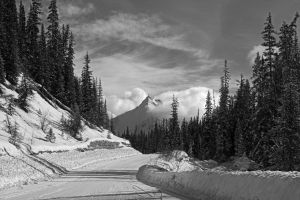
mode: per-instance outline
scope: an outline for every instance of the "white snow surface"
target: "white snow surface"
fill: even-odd
[[[106,160],[110,160],[128,157],[138,155],[142,154],[141,153],[131,148],[120,148],[116,149],[99,149],[88,151],[83,152],[77,151],[72,151],[57,153],[43,153],[38,156],[40,157],[65,168],[68,170],[72,170],[84,167],[85,166],[90,165],[97,162]]]
[[[82,120],[81,124],[85,124],[82,134],[83,141],[79,141],[64,133],[61,126],[61,117],[68,119],[70,114],[67,108],[58,105],[48,99],[43,98],[35,88],[33,94],[28,101],[29,106],[27,112],[14,105],[12,115],[7,114],[10,99],[18,99],[18,94],[13,88],[13,86],[7,87],[0,84],[3,94],[0,95],[0,190],[14,186],[31,183],[40,180],[47,179],[56,175],[52,169],[27,156],[30,153],[35,153],[39,156],[68,169],[79,168],[100,160],[113,159],[140,154],[139,152],[129,147],[130,145],[129,141],[118,137],[114,135],[110,132],[100,127],[90,127]],[[19,149],[9,142],[10,134],[7,132],[5,120],[9,117],[10,121],[17,124],[19,128],[19,132],[24,138]],[[108,146],[111,142],[116,149],[99,149],[91,151],[83,152],[76,151],[76,149],[87,149],[90,143],[95,141],[105,141]],[[46,132],[52,128],[56,138],[54,143],[46,141]],[[41,120],[44,116],[48,125],[45,133],[41,128]],[[62,152],[61,154],[54,152]],[[53,152],[51,155],[49,152]],[[6,84],[9,85],[8,81]]]
[[[213,161],[201,162],[197,162],[197,166],[191,167],[189,171],[189,167],[178,167],[186,163],[188,159],[184,153],[176,151],[170,154],[174,158],[163,159],[163,163],[150,161],[148,165],[145,165],[140,168],[137,175],[137,179],[146,184],[159,188],[163,191],[182,195],[190,199],[213,200],[296,200],[300,199],[300,172],[261,171],[224,171],[221,167],[216,167],[217,163]],[[241,159],[239,164],[244,168],[245,158]],[[183,160],[180,162],[177,160]]]
[[[86,125],[85,125],[82,133],[83,141],[79,141],[62,132],[60,124],[62,117],[68,119],[70,114],[69,112],[61,108],[53,102],[46,100],[39,95],[37,91],[33,91],[33,95],[29,101],[29,112],[27,113],[18,107],[14,107],[14,113],[12,116],[8,116],[13,123],[17,123],[19,127],[19,131],[24,137],[23,142],[31,146],[31,150],[36,153],[47,151],[68,151],[80,148],[87,148],[90,142],[97,140],[105,140],[113,142],[119,142],[120,146],[129,145],[128,141],[114,135],[107,130],[97,127],[94,129]],[[8,98],[18,98],[18,93],[2,85],[0,85],[4,93],[0,97],[0,107],[5,108],[0,110],[0,155],[8,153],[12,155],[19,155],[19,152],[14,145],[8,142],[10,136],[5,129],[5,122],[7,115],[5,111],[8,105]],[[46,135],[41,128],[41,120],[42,116],[45,116],[48,125],[47,130],[52,128],[56,138],[55,144],[47,141],[46,140]]]
[[[175,150],[168,154],[158,156],[153,159],[147,164],[152,165],[153,165],[168,171],[175,172],[191,171],[198,168],[198,167],[193,164],[189,161],[189,157],[188,154],[183,151]]]
[[[44,181],[33,184],[8,189],[0,192],[0,199],[5,200],[44,200],[49,199],[64,200],[69,199],[94,200],[98,199],[103,200],[138,199],[154,199],[175,200],[179,200],[178,198],[163,194],[157,189],[144,184],[136,180],[136,173],[139,167],[147,163],[150,159],[157,155],[148,155],[140,154],[134,156],[111,160],[104,160],[76,170],[73,170],[63,175],[52,180]]]

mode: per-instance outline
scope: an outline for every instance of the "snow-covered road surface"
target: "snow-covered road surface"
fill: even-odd
[[[158,189],[146,185],[136,180],[136,173],[139,167],[147,163],[154,155],[136,155],[136,156],[106,161],[101,161],[80,169],[72,171],[67,174],[55,179],[33,185],[28,185],[17,188],[13,188],[0,192],[0,199],[27,200],[33,200],[37,199],[42,200],[68,200],[72,199],[81,200],[91,200],[98,199],[102,200],[110,199],[114,200],[119,199],[162,199],[166,199],[170,200],[179,199],[162,193]]]

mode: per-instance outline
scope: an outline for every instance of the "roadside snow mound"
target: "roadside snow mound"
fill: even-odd
[[[157,158],[150,161],[149,164],[149,165],[153,165],[163,169],[167,171],[174,172],[190,171],[195,169],[198,168],[189,161],[190,160],[188,154],[183,151],[175,150],[170,153],[161,155]]]
[[[6,87],[0,84],[1,89],[4,93],[0,95],[0,155],[10,154],[13,155],[18,155],[19,151],[9,141],[10,134],[7,132],[6,121],[8,117],[12,124],[17,124],[19,132],[24,138],[22,142],[27,149],[29,148],[32,152],[37,153],[48,151],[50,152],[57,151],[68,151],[80,148],[88,148],[91,142],[101,140],[119,143],[119,147],[123,147],[130,146],[130,142],[114,135],[107,130],[101,128],[89,126],[83,119],[81,123],[84,124],[84,129],[82,132],[82,141],[78,141],[62,131],[61,120],[63,116],[65,120],[69,118],[70,114],[67,107],[62,104],[48,93],[46,95],[41,93],[38,86],[34,87],[33,93],[28,102],[28,113],[16,106],[12,106],[11,102],[18,98],[19,94],[14,90],[12,86]],[[56,138],[55,143],[48,142],[46,139],[46,132],[50,130],[51,127]],[[45,121],[44,125],[45,127],[43,132],[41,125],[43,118]],[[12,110],[12,113],[8,114],[8,110]]]
[[[156,167],[145,165],[140,168],[137,174],[137,179],[142,182],[151,186],[159,188],[163,191],[181,195],[186,197],[187,199],[216,200],[286,200],[297,200],[300,196],[300,172],[273,172],[269,171],[235,172],[228,172],[213,170],[196,170],[188,172],[169,172],[163,171]]]
[[[250,159],[245,155],[241,156],[243,157],[238,157],[234,159],[233,163],[233,167],[239,170],[244,171],[250,171],[257,170],[259,167],[259,165],[254,161]]]
[[[196,165],[200,167],[200,165],[202,169],[212,169],[217,167],[218,166],[218,162],[217,162],[213,160],[200,160],[202,161],[197,160],[195,161],[194,161]]]

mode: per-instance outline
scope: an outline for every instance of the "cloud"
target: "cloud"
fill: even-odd
[[[114,115],[118,115],[120,114],[128,111],[133,109],[139,105],[148,95],[145,91],[139,88],[134,88],[134,89],[129,91],[125,91],[123,96],[121,97],[115,96],[117,95],[108,96],[108,108],[112,114],[113,113]]]
[[[174,94],[177,99],[178,97],[179,105],[179,115],[180,119],[185,118],[189,118],[197,115],[198,109],[201,117],[204,112],[206,98],[208,90],[212,95],[214,90],[204,87],[193,87],[188,89],[176,91],[171,91],[165,92],[155,96],[153,98],[161,100],[162,104],[156,109],[151,111],[162,117],[167,118],[170,116],[172,98]],[[108,107],[110,111],[116,115],[118,115],[133,109],[137,107],[148,95],[144,90],[139,88],[135,88],[135,89],[128,91],[127,90],[121,98],[115,95],[108,97]],[[218,101],[218,94],[215,94],[216,104]]]
[[[200,48],[197,48],[191,44],[185,32],[177,29],[179,25],[169,24],[157,15],[119,13],[115,13],[104,18],[100,18],[86,23],[77,24],[73,30],[77,38],[77,49],[75,57],[76,74],[80,74],[84,56],[88,49],[91,59],[91,65],[94,75],[102,79],[105,96],[115,96],[123,97],[124,91],[129,91],[133,88],[142,88],[147,91],[151,95],[156,95],[166,91],[177,90],[181,90],[197,86],[203,86],[215,89],[219,87],[219,77],[222,73],[223,63],[220,59],[210,58],[209,52]],[[131,108],[136,104],[129,103],[124,107]],[[121,113],[115,109],[111,111],[116,114]]]
[[[85,42],[97,39],[106,40],[108,41],[112,39],[125,40],[139,43],[143,42],[170,49],[172,49],[193,52],[197,56],[205,56],[208,54],[201,50],[193,48],[190,44],[187,43],[183,34],[176,33],[176,29],[164,23],[160,17],[156,15],[137,14],[119,13],[115,13],[106,19],[98,19],[89,23],[80,25],[75,27],[74,30]]]
[[[61,13],[63,17],[71,18],[72,17],[76,17],[84,15],[87,15],[94,11],[95,7],[94,6],[92,3],[88,3],[82,6],[77,5],[70,3],[64,3],[60,5],[60,10],[62,11]]]
[[[165,92],[155,97],[155,98],[159,99],[163,102],[162,106],[158,112],[160,112],[164,113],[165,117],[171,116],[170,115],[171,108],[170,106],[172,102],[172,98],[174,94],[177,99],[178,97],[179,105],[179,118],[189,118],[197,115],[198,109],[199,111],[200,117],[204,114],[205,110],[205,106],[206,98],[208,91],[213,95],[213,90],[205,87],[193,87],[188,89],[177,91],[171,91]],[[218,98],[218,94],[215,94],[216,102],[217,104]]]
[[[265,50],[265,49],[266,48],[261,45],[257,45],[255,46],[254,46],[252,50],[248,53],[247,57],[251,65],[253,65],[256,57],[258,52],[261,56],[262,54]]]

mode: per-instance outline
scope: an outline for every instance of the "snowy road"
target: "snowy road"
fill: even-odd
[[[136,173],[139,167],[147,163],[154,155],[137,155],[137,156],[107,161],[101,161],[85,168],[72,171],[61,177],[45,182],[41,182],[37,184],[24,186],[18,188],[14,188],[0,192],[0,199],[27,200],[32,200],[36,199],[43,200],[67,200],[74,199],[78,200],[113,199],[111,200],[120,199],[162,199],[174,200],[179,198],[172,197],[166,194],[161,194],[158,189],[148,186],[136,180]]]

